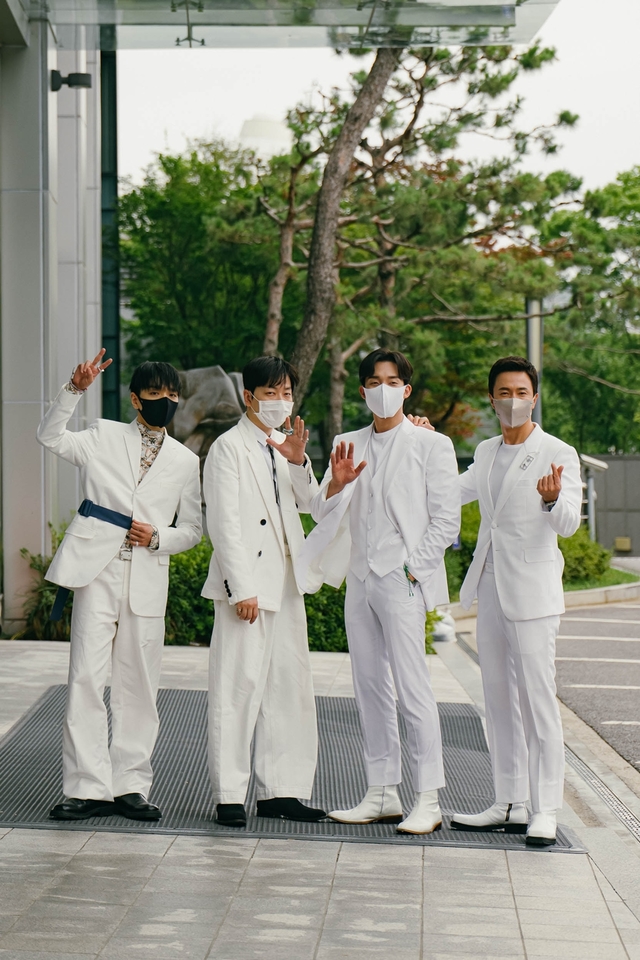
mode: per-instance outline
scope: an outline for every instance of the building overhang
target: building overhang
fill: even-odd
[[[509,3],[486,0],[303,0],[47,0],[46,15],[56,28],[62,46],[75,42],[74,25],[101,27],[102,43],[114,47],[153,48],[179,45],[214,47],[303,47],[328,46],[345,49],[436,46],[526,44],[535,36],[560,0],[515,0]],[[42,16],[42,0],[37,0],[32,14]]]

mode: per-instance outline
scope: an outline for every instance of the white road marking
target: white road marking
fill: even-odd
[[[556,657],[556,661],[581,662],[606,663],[613,663],[640,664],[640,659],[605,658],[585,657]]]
[[[631,690],[640,690],[640,686],[634,685],[619,685],[597,684],[562,684],[563,687],[571,688],[592,689]]]
[[[602,721],[602,725],[631,725],[640,726],[640,721],[634,721],[612,720]]]
[[[593,617],[589,618],[585,617],[568,617],[563,615],[561,619],[563,623],[566,622],[604,623],[613,624],[623,624],[640,625],[640,620],[614,619],[597,618]]]
[[[603,636],[587,635],[573,636],[559,635],[556,640],[579,640],[602,641],[629,642],[640,643],[640,637],[613,637]]]

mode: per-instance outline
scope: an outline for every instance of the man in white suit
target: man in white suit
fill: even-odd
[[[462,503],[479,500],[481,524],[474,556],[461,590],[461,602],[467,609],[478,596],[477,641],[484,688],[489,746],[492,762],[496,803],[480,814],[456,814],[451,825],[460,829],[526,832],[528,845],[543,846],[556,843],[556,810],[562,806],[564,770],[563,736],[555,686],[555,641],[564,607],[562,580],[563,562],[556,536],[570,537],[580,526],[582,491],[578,456],[573,448],[534,425],[531,415],[537,401],[538,375],[532,364],[520,356],[498,359],[489,373],[489,398],[501,424],[501,435],[481,442],[475,453],[474,463],[460,479]],[[533,815],[528,824],[527,800]]]
[[[311,796],[317,759],[317,730],[303,591],[294,573],[291,558],[299,552],[305,540],[299,514],[307,511],[318,486],[305,450],[309,435],[299,417],[289,428],[297,376],[290,364],[277,357],[256,357],[243,370],[245,413],[237,425],[214,441],[204,468],[204,494],[207,511],[207,524],[214,551],[202,595],[214,600],[215,617],[210,653],[209,722],[209,765],[218,823],[239,828],[246,825],[245,799],[251,770],[251,743],[254,738],[258,816],[313,822],[326,816],[325,812],[299,802]],[[274,429],[285,423],[286,435]]]
[[[73,433],[65,428],[82,396],[111,361],[103,362],[104,349],[92,360],[78,366],[49,408],[36,433],[40,444],[80,468],[85,500],[72,520],[45,577],[63,588],[60,598],[73,589],[68,695],[63,734],[63,789],[67,800],[51,809],[52,819],[77,820],[116,813],[138,820],[158,820],[162,813],[147,799],[152,781],[151,755],[158,731],[156,699],[161,667],[170,555],[189,549],[201,539],[201,508],[198,458],[164,430],[176,410],[181,386],[177,371],[167,363],[144,363],[134,371],[130,387],[137,418],[128,424],[98,419],[88,429]],[[107,714],[102,696],[111,666],[112,743],[109,748]]]
[[[360,363],[360,393],[374,416],[371,426],[337,437],[330,465],[310,510],[318,523],[301,554],[298,566],[308,588],[316,590],[322,578],[337,587],[347,575],[345,617],[355,692],[363,734],[368,783],[366,797],[353,809],[330,812],[331,818],[345,823],[399,822],[399,832],[427,834],[442,826],[437,790],[444,786],[440,724],[425,657],[425,611],[449,600],[443,554],[458,534],[460,514],[456,460],[451,440],[440,433],[416,428],[403,413],[403,402],[411,393],[412,364],[401,353],[378,349]],[[393,681],[407,731],[416,804],[405,820],[397,789],[401,776],[401,753]],[[314,579],[316,557],[320,558],[319,578]]]

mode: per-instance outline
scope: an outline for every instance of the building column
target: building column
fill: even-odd
[[[58,289],[56,354],[55,361],[57,377],[50,400],[60,385],[68,379],[74,366],[87,359],[92,359],[100,348],[100,267],[101,245],[100,206],[100,91],[99,54],[90,42],[96,34],[95,29],[80,26],[68,29],[65,38],[67,49],[58,51],[58,69],[65,76],[73,72],[92,74],[91,89],[62,87],[57,96],[58,150],[58,207],[57,230],[58,264]],[[54,498],[54,515],[51,520],[57,527],[68,522],[82,499],[79,472],[72,464],[57,461],[57,494]],[[81,400],[69,425],[72,430],[84,429],[101,414],[101,387],[97,383]],[[72,30],[75,34],[74,42],[70,43]]]
[[[31,581],[31,573],[19,550],[24,547],[35,553],[45,553],[49,544],[47,523],[52,514],[52,492],[55,488],[51,468],[34,436],[57,375],[52,359],[56,332],[51,320],[55,313],[57,278],[56,239],[56,95],[50,91],[49,72],[55,65],[55,50],[49,26],[44,20],[31,23],[28,48],[4,47],[1,52],[0,119],[0,313],[2,357],[2,504],[4,624],[7,630],[20,625],[24,595]]]
[[[2,390],[2,452],[3,628],[10,633],[22,627],[23,603],[33,576],[19,550],[24,547],[36,554],[50,553],[49,523],[56,529],[69,520],[80,499],[77,471],[37,445],[35,433],[43,414],[76,363],[93,356],[100,347],[100,203],[99,76],[97,54],[87,50],[85,28],[78,28],[74,49],[58,50],[47,21],[32,21],[28,48],[3,47],[0,53],[0,307]],[[50,70],[93,73],[93,89],[50,91]],[[87,392],[70,429],[81,429],[101,413],[100,389]]]

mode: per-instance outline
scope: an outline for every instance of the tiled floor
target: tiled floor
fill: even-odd
[[[593,855],[547,855],[542,852],[510,852],[287,840],[225,839],[11,830],[0,831],[0,960],[152,960],[373,960],[454,960],[508,958],[547,960],[640,960],[640,846],[606,817],[582,792],[583,820],[568,806],[562,815]],[[0,731],[7,729],[51,683],[65,682],[67,645],[0,643]],[[479,697],[476,666],[460,660],[444,655],[430,660],[435,695],[441,700],[463,702]],[[206,687],[207,651],[199,648],[166,648],[162,684],[168,687]],[[314,654],[314,679],[318,695],[352,696],[349,660],[345,654]],[[447,653],[460,654],[460,648],[448,645]],[[572,725],[573,738],[581,731]]]

